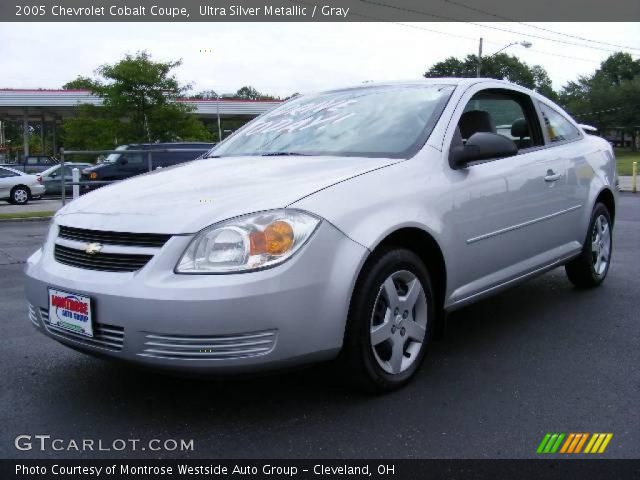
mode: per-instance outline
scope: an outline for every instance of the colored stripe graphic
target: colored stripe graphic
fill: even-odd
[[[551,454],[556,453],[565,437],[565,433],[547,433],[539,445],[537,453]]]
[[[592,453],[590,454],[599,453],[604,453],[613,435],[612,433],[594,433],[585,450],[585,453]]]
[[[589,436],[589,433],[583,433],[581,439],[576,447],[576,451],[575,449],[574,453],[581,453],[583,447],[586,441]]]
[[[557,453],[564,454],[578,454],[583,453],[600,454],[604,453],[613,436],[613,433],[567,433],[546,433],[537,449],[537,454],[553,454]]]

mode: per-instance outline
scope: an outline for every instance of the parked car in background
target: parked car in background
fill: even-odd
[[[62,168],[62,164],[58,164],[36,175],[41,178],[42,183],[46,188],[46,192],[49,194],[60,194],[62,190],[61,183],[60,172]],[[64,169],[64,180],[66,184],[72,182],[72,170],[77,167],[80,173],[85,169],[94,165],[90,163],[79,163],[65,162]],[[68,184],[65,188],[65,193],[71,193],[73,186]]]
[[[59,163],[59,160],[55,157],[43,155],[30,155],[21,161],[13,163],[5,163],[0,166],[5,166],[30,174],[35,173],[39,173]]]
[[[146,151],[151,151],[152,167],[155,171],[159,166],[163,168],[195,159],[212,148],[215,144],[200,142],[175,142],[171,143],[133,144],[120,146],[115,149],[123,153],[113,153],[107,156],[103,163],[85,169],[82,173],[82,179],[87,181],[104,180],[123,180],[149,171],[149,155]],[[144,150],[144,153],[128,153],[127,150]],[[186,150],[175,152],[161,152],[166,149]],[[195,149],[200,152],[188,151]]]
[[[42,196],[45,192],[45,187],[40,179],[34,175],[30,175],[15,169],[3,166],[0,166],[0,200],[4,200],[17,205],[24,205],[32,198]]]
[[[616,213],[616,163],[612,147],[602,138],[586,134],[562,108],[540,94],[502,80],[438,78],[399,83],[371,84],[296,97],[252,121],[216,147],[213,157],[119,182],[79,198],[57,212],[44,245],[28,259],[25,270],[29,317],[39,331],[74,349],[162,369],[212,373],[250,371],[336,358],[349,381],[371,390],[392,390],[408,382],[418,369],[447,312],[453,311],[562,265],[571,283],[580,288],[596,287],[605,280],[611,264],[612,234]],[[551,301],[541,297],[541,311],[548,302],[549,314],[566,314],[572,306],[559,305],[551,291]]]

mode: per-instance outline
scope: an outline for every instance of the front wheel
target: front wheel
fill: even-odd
[[[612,224],[610,214],[606,206],[598,202],[593,211],[588,234],[581,253],[578,257],[565,265],[565,270],[570,281],[579,288],[588,288],[600,285],[606,277],[610,266],[613,243],[612,242]]]
[[[387,249],[374,255],[364,267],[353,295],[348,320],[343,355],[350,380],[354,381],[369,391],[388,391],[404,386],[417,371],[425,355],[435,321],[435,302],[429,274],[421,259],[414,253],[405,249]]]

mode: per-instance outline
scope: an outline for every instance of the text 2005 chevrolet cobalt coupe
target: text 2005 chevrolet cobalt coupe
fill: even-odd
[[[594,287],[604,280],[610,267],[615,206],[615,164],[611,146],[601,138],[587,135],[559,106],[533,92],[505,82],[476,79],[439,79],[393,84],[374,84],[298,97],[257,118],[216,147],[208,158],[123,181],[76,199],[56,214],[43,247],[29,258],[26,269],[30,321],[44,333],[69,347],[160,368],[205,372],[240,372],[339,357],[352,379],[371,389],[388,390],[406,383],[417,370],[443,314],[563,264],[570,280],[578,287]]]

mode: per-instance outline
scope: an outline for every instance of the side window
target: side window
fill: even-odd
[[[551,142],[554,143],[573,140],[581,137],[580,133],[577,128],[572,125],[565,117],[550,107],[540,102],[539,106],[543,120],[545,129]]]
[[[132,153],[126,154],[127,153],[123,154],[123,158],[127,158],[127,165],[134,166],[140,166],[144,163],[145,165],[147,161],[147,154],[136,153]]]
[[[27,157],[27,159],[26,164],[33,165],[39,164],[38,163],[38,157]]]
[[[530,99],[526,95],[506,90],[491,89],[479,92],[473,96],[466,106],[458,124],[463,141],[465,141],[475,133],[480,132],[488,132],[500,134],[514,141],[519,150],[542,145],[542,138],[538,133],[537,122]]]
[[[0,178],[6,178],[13,177],[17,176],[17,174],[9,170],[5,170],[7,169],[0,168]]]

